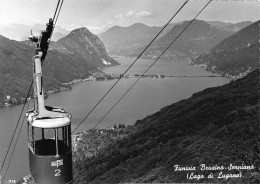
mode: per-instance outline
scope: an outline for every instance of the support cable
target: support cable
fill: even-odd
[[[184,32],[190,25],[198,16],[208,5],[212,0],[210,0],[199,12],[189,23],[181,32],[169,45],[156,59],[143,73],[133,84],[123,95],[109,110],[95,125],[93,128],[94,130],[104,119],[115,107],[126,95],[135,85],[147,72],[160,58],[173,44]]]
[[[12,137],[12,138],[8,147],[8,149],[5,155],[4,160],[1,166],[0,173],[2,172],[3,168],[7,158],[7,156],[10,150],[11,146],[12,143],[15,135],[21,118],[24,110],[25,105],[27,102],[27,100],[33,84],[33,81],[32,81],[26,98],[24,102],[23,107],[21,111],[20,115],[13,134]],[[57,4],[53,19],[54,20],[55,18],[55,23],[53,27],[54,30],[54,28],[56,24],[60,11],[63,4],[64,0],[59,0]],[[12,152],[11,157],[8,164],[6,171],[3,178],[3,183],[10,165],[10,163],[12,159],[16,145],[17,144],[20,133],[25,119],[25,116],[24,116],[21,127],[20,128],[15,144]],[[28,102],[27,110],[28,110],[29,104]],[[51,37],[52,36],[53,31],[52,30]],[[57,10],[58,11],[58,15],[57,12]],[[62,1],[61,3],[59,2]],[[50,36],[50,40],[51,38]],[[57,17],[56,15],[57,14]]]
[[[16,125],[15,129],[10,142],[8,148],[8,149],[5,155],[4,160],[1,166],[0,173],[2,172],[3,167],[6,160],[6,158],[10,149],[12,142],[14,138],[14,136],[16,132],[18,126],[22,115],[25,107],[25,105],[27,102],[27,100],[29,96],[29,94],[33,84],[33,80],[30,85],[30,87],[25,100],[20,114],[18,120],[17,124]]]
[[[103,100],[110,92],[123,77],[130,69],[142,55],[148,48],[156,39],[161,33],[169,24],[173,19],[188,2],[190,0],[186,0],[184,3],[172,17],[164,26],[159,32],[153,39],[145,48],[134,61],[126,70],[118,79],[112,86],[98,102],[91,110],[83,119],[76,127],[72,132],[72,135],[79,127],[89,116],[95,109]]]
[[[8,163],[7,168],[4,175],[3,180],[3,184],[4,182],[4,181],[6,177],[7,172],[9,168],[11,161],[13,157],[14,152],[19,138],[22,128],[24,124],[25,119],[25,115],[24,117],[18,133],[14,146],[11,156]],[[27,106],[27,111],[28,109],[30,104],[30,100]]]
[[[33,80],[30,85],[30,88],[29,89],[25,100],[20,114],[18,120],[13,134],[11,140],[9,144],[8,149],[6,153],[2,164],[1,167],[0,174],[2,171],[7,158],[7,156],[10,150],[13,140],[17,130],[18,126],[20,122],[20,120],[22,116],[25,106],[27,102],[27,100],[29,97],[30,92],[33,84]]]
[[[55,26],[60,13],[60,11],[62,7],[64,0],[62,0],[60,5],[59,8],[58,13],[56,19],[57,20],[53,19],[54,23],[54,28]],[[58,5],[60,2],[60,0],[59,0]],[[58,6],[57,5],[57,7],[58,7]],[[57,9],[56,10],[57,12]],[[56,15],[56,12],[55,13]],[[54,15],[54,17],[55,17],[55,16]]]
[[[60,4],[60,0],[58,0],[58,1],[55,12],[53,17],[53,21],[55,19],[58,8]]]

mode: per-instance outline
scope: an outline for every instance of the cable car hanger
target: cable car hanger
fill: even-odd
[[[28,141],[29,157],[30,173],[36,184],[67,184],[73,182],[72,159],[71,127],[71,115],[60,108],[56,107],[45,106],[43,85],[42,70],[43,61],[45,60],[53,32],[63,1],[64,0],[59,0],[55,11],[54,18],[50,18],[45,30],[41,32],[40,36],[35,36],[32,34],[28,37],[36,46],[35,55],[33,59],[34,98],[34,108],[26,113],[28,124]]]
[[[71,115],[60,108],[56,107],[45,106],[42,73],[42,64],[46,57],[54,27],[54,21],[51,17],[46,25],[46,30],[41,32],[40,36],[31,35],[29,38],[36,46],[35,55],[33,58],[34,98],[34,108],[26,113],[28,124],[28,141],[29,157],[30,173],[36,184],[67,184],[73,182],[72,161],[71,129]]]

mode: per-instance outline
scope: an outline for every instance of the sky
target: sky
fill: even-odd
[[[163,26],[184,2],[184,0],[64,0],[63,5],[57,24],[69,30],[81,27],[86,27],[93,31],[94,30],[98,31],[115,25],[124,26],[128,26],[133,24],[139,22],[152,26]],[[48,19],[53,16],[58,0],[0,0],[0,24],[12,24],[16,23],[30,25],[37,23],[43,24],[47,23]],[[227,22],[255,21],[259,20],[260,2],[257,0],[213,0],[197,19],[204,20],[217,20]],[[192,19],[209,0],[190,0],[183,9],[172,22],[178,22]]]

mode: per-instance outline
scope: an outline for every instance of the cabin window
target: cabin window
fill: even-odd
[[[64,126],[66,127],[57,128],[53,128],[45,129],[41,128],[31,127],[31,132],[29,129],[29,144],[32,145],[31,148],[33,152],[37,155],[61,155],[71,151],[71,131],[70,126]]]
[[[71,149],[71,133],[70,126],[66,126],[64,127],[58,128],[57,133],[58,137],[57,135],[58,141],[58,154],[64,154],[70,151]]]
[[[30,123],[28,123],[28,146],[34,154],[34,143],[33,136],[34,138],[33,133],[34,131],[32,125],[31,127]]]
[[[34,128],[35,130],[34,134],[35,150],[35,154],[38,155],[56,155],[56,150],[55,133],[55,129],[48,129],[38,128]]]

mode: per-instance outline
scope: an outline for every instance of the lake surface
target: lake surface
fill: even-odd
[[[194,93],[209,87],[222,85],[227,83],[231,80],[226,78],[212,77],[176,78],[169,78],[159,79],[147,78],[141,79],[129,93],[125,97],[104,120],[98,127],[110,127],[116,124],[123,123],[126,125],[133,125],[138,119],[142,119],[147,116],[156,112],[165,106],[189,97]],[[89,81],[80,83],[74,86],[71,91],[66,91],[50,95],[46,101],[46,105],[62,107],[72,114],[72,130],[86,115],[116,81],[115,79],[110,81]],[[82,131],[93,127],[135,81],[137,78],[121,79],[112,91],[84,122],[77,131]],[[25,122],[6,178],[8,184],[8,179],[20,179],[24,176],[29,174],[28,159],[26,122]],[[202,69],[191,66],[185,61],[181,60],[163,61],[157,62],[147,74],[170,75],[176,75],[201,76],[216,75]],[[3,158],[7,149],[18,119],[22,106],[21,105],[0,110],[0,164],[2,164]],[[129,65],[135,60],[127,58],[123,59],[119,58],[121,65],[103,69],[107,73],[120,74],[124,72]],[[142,74],[144,71],[154,60],[148,59],[140,59],[127,74]]]

